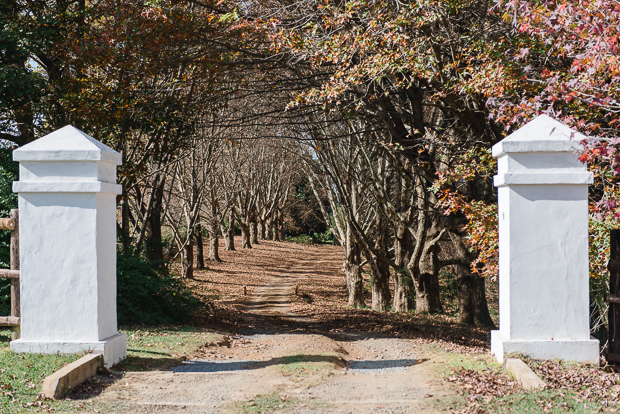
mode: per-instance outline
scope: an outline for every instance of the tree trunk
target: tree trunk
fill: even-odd
[[[253,248],[252,247],[250,240],[250,232],[248,224],[240,221],[239,224],[241,228],[242,244],[242,248],[247,249]]]
[[[415,311],[417,314],[424,313],[439,313],[443,311],[440,299],[439,283],[438,279],[437,250],[435,246],[432,246],[423,253],[419,263],[419,274],[412,273],[413,276],[416,295],[416,304]]]
[[[252,245],[260,244],[258,242],[258,224],[255,220],[251,220],[249,224],[250,230],[250,241]]]
[[[393,307],[396,312],[407,312],[413,309],[414,304],[412,291],[414,291],[413,280],[409,271],[406,266],[412,253],[411,235],[404,225],[398,224],[396,228],[394,244],[395,263],[399,269],[395,271]]]
[[[266,224],[265,220],[261,219],[259,219],[258,227],[258,231],[260,239],[262,240],[266,240]]]
[[[388,264],[374,257],[375,265],[371,264],[372,290],[372,310],[380,312],[386,311],[390,309],[391,296],[389,286],[390,268]]]
[[[216,220],[212,220],[210,224],[209,231],[209,260],[212,262],[221,262],[221,259],[219,257],[219,249],[218,228],[218,224]]]
[[[273,232],[272,219],[270,218],[268,218],[265,223],[265,239],[268,240],[273,240]]]
[[[471,265],[473,258],[466,245],[465,236],[452,233],[450,235],[455,248],[456,255],[459,260],[456,267],[456,276],[457,292],[459,308],[459,322],[465,324],[476,325],[488,328],[495,329],[495,326],[490,316],[486,296],[485,281],[483,277],[471,271]]]
[[[353,237],[352,231],[347,227],[347,231],[345,243],[345,255],[344,270],[347,282],[348,296],[348,306],[358,309],[361,309],[366,307],[363,296],[363,282],[361,265],[361,249]]]
[[[235,251],[234,234],[234,212],[232,208],[229,213],[228,228],[224,231],[223,229],[222,233],[225,238],[225,249],[228,251]]]
[[[279,220],[279,227],[280,235],[279,239],[280,241],[284,241],[286,239],[285,236],[285,231],[286,229],[284,225],[284,219],[282,215],[280,215]]]
[[[414,309],[415,304],[413,300],[413,290],[414,292],[413,282],[410,273],[406,267],[395,272],[394,281],[394,288],[393,307],[395,312],[405,313]]]
[[[224,224],[220,224],[220,231],[223,236],[225,244],[225,250],[230,250],[230,241],[228,237],[227,230],[226,226]]]
[[[182,260],[183,265],[182,268],[183,278],[193,279],[193,268],[194,250],[193,252],[194,245],[193,236],[185,247],[185,252],[184,257]]]
[[[146,253],[149,260],[158,267],[165,266],[163,251],[162,233],[161,230],[162,225],[161,220],[163,204],[165,179],[158,174],[154,177],[153,200],[151,212],[148,217],[148,221],[146,231],[146,238],[145,242],[146,248]]]
[[[488,305],[486,294],[486,281],[485,277],[481,277],[480,275],[476,275],[478,280],[477,281],[477,286],[476,293],[474,298],[475,306],[475,317],[474,317],[476,325],[493,329],[496,329],[495,325],[490,315]]]
[[[390,272],[390,264],[377,257],[367,257],[368,261],[370,265],[372,281],[372,310],[381,312],[389,310],[391,302],[391,293],[389,288]],[[374,225],[375,227],[375,250],[384,257],[388,257],[387,236],[387,227],[384,218],[381,214],[377,214]]]
[[[346,259],[344,267],[344,271],[346,276],[348,293],[348,306],[357,309],[362,309],[366,307],[363,297],[363,281],[360,264],[354,260]]]
[[[197,251],[196,258],[196,269],[200,270],[205,269],[204,254],[204,242],[202,232],[202,227],[200,223],[195,225],[195,229],[196,251]]]
[[[131,242],[130,238],[130,234],[129,205],[128,201],[126,199],[121,202],[121,233],[120,235],[123,248],[126,251],[129,247]]]
[[[440,298],[439,283],[438,243],[443,233],[438,230],[439,224],[435,215],[430,216],[421,209],[418,215],[418,225],[415,248],[411,259],[407,267],[413,279],[416,296],[415,305],[415,312],[419,314],[424,313],[437,313],[443,311]],[[421,208],[425,205],[420,205]]]
[[[17,127],[19,134],[19,142],[16,143],[20,146],[22,146],[30,142],[34,141],[35,137],[36,137],[34,132],[35,118],[32,109],[32,105],[28,105],[22,111],[16,111],[15,116],[15,123]],[[19,65],[23,67],[26,62],[24,62]]]
[[[476,286],[475,279],[471,273],[466,264],[456,265],[456,279],[458,300],[459,320],[460,323],[472,325],[475,323],[475,313],[474,294]]]
[[[273,230],[272,236],[272,240],[275,241],[280,241],[280,236],[279,221],[276,216],[272,221],[272,232]]]

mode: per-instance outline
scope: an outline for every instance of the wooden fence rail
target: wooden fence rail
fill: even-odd
[[[19,273],[19,215],[17,209],[12,209],[8,218],[0,218],[0,230],[11,230],[10,249],[10,269],[0,269],[0,278],[11,279],[11,312],[10,316],[0,316],[0,326],[10,326],[14,327],[11,339],[15,340],[20,337],[20,296]]]

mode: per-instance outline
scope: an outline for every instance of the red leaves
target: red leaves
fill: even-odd
[[[620,86],[613,80],[620,75],[616,65],[619,57],[618,38],[620,34],[620,8],[615,0],[602,0],[597,2],[598,6],[593,7],[591,2],[583,1],[562,3],[559,7],[555,2],[542,3],[517,0],[504,4],[505,11],[513,17],[512,24],[528,37],[515,36],[514,41],[519,41],[519,52],[516,59],[523,59],[526,55],[531,67],[526,80],[515,89],[507,91],[503,98],[527,96],[531,92],[523,89],[524,84],[532,83],[536,87],[546,87],[532,93],[550,103],[546,112],[556,116],[560,113],[577,113],[580,119],[605,118],[605,122],[611,122],[620,111]],[[505,105],[497,108],[499,120],[509,119],[507,112],[520,114],[524,122],[538,109],[531,106],[526,109],[519,108],[516,102],[504,101]],[[617,132],[609,130],[605,133],[612,137]]]
[[[578,158],[580,162],[585,163],[588,161],[588,156],[585,152],[584,154],[580,155]]]

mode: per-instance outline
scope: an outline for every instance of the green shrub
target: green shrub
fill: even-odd
[[[10,315],[10,281],[7,279],[0,279],[0,315]]]
[[[131,248],[119,251],[117,259],[117,311],[119,325],[149,325],[186,323],[190,321],[194,312],[201,306],[207,306],[191,294],[182,280],[169,274],[167,270],[158,268],[148,261],[144,254]]]
[[[290,236],[285,238],[286,241],[295,243],[312,245],[315,244],[315,240],[314,240],[313,236],[304,234],[297,236]]]
[[[12,192],[12,182],[18,179],[18,173],[19,163],[12,161],[12,148],[0,145],[0,217],[8,217],[11,208],[17,208],[17,194]],[[0,231],[0,268],[8,268],[10,263],[10,231]],[[7,279],[0,279],[0,315],[8,315],[10,312],[10,281]]]

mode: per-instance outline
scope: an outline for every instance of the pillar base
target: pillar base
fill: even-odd
[[[556,359],[599,365],[599,341],[595,339],[583,340],[548,340],[526,339],[507,339],[498,329],[491,332],[491,351],[500,363],[503,363],[506,357],[510,354],[522,354],[530,358],[540,360],[547,360]]]
[[[19,353],[28,353],[51,354],[57,353],[64,354],[77,354],[87,352],[91,352],[103,355],[104,363],[105,367],[110,367],[126,357],[127,351],[127,341],[125,333],[118,333],[101,341],[91,342],[73,342],[35,341],[20,339],[10,342],[10,350]]]

